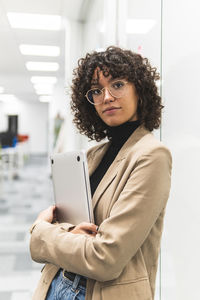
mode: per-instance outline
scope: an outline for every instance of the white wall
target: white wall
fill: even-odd
[[[73,70],[77,65],[78,60],[82,55],[82,51],[83,47],[82,42],[82,23],[78,21],[71,20],[65,17],[65,12],[63,12],[63,42],[65,50],[64,56],[65,56],[65,69],[64,79],[60,78],[55,88],[52,101],[49,105],[49,153],[59,150],[66,151],[71,150],[77,148],[81,148],[81,137],[78,133],[72,121],[72,116],[70,108],[71,93],[70,88],[72,81],[72,74]],[[58,138],[56,146],[54,144],[54,119],[58,112],[65,121],[63,127]]]
[[[156,23],[151,30],[145,34],[126,34],[127,42],[126,46],[139,53],[143,56],[149,59],[153,66],[157,67],[160,72],[161,45],[161,0],[153,0],[155,1],[144,0],[136,1],[128,0],[127,13],[127,19],[142,20],[152,20]]]
[[[200,241],[199,235],[200,221],[199,215],[200,211],[199,171],[200,167],[200,123],[199,119],[200,107],[199,73],[200,65],[199,57],[200,51],[200,20],[199,16],[200,6],[200,2],[196,0],[189,1],[185,0],[179,0],[175,1],[170,0],[164,1],[163,12],[163,95],[165,102],[165,112],[163,120],[162,134],[163,141],[168,145],[172,152],[173,158],[173,171],[171,195],[168,203],[165,226],[165,231],[162,248],[162,300],[181,300],[200,299],[199,276],[199,263]]]
[[[114,0],[96,0],[91,3],[92,4],[88,9],[86,21],[84,24],[83,39],[83,45],[84,53],[88,52],[102,48],[106,48],[108,46],[116,44],[116,14],[117,2]]]
[[[26,134],[30,136],[29,143],[29,149],[31,154],[43,153],[41,154],[47,153],[48,131],[48,104],[44,103],[15,100],[17,101],[6,102],[0,102],[0,130],[7,130],[7,114],[18,114],[18,134]]]
[[[21,108],[19,123],[19,133],[27,133],[30,137],[30,152],[33,154],[46,154],[47,152],[48,138],[48,104],[44,103],[33,103],[35,102],[29,103],[23,102]]]
[[[1,102],[0,100],[0,132],[8,130],[7,129],[7,125],[8,127],[6,116],[4,114],[4,102]]]
[[[59,114],[62,119],[65,119],[67,115],[67,99],[65,85],[63,78],[58,78],[58,81],[55,86],[54,89],[51,102],[49,103],[48,118],[48,154],[50,155],[52,152],[55,145],[55,141],[54,128],[55,124],[54,123],[56,115]]]

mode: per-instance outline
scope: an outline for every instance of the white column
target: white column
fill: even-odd
[[[126,25],[127,17],[128,1],[126,0],[117,0],[117,16],[116,20],[117,32],[116,44],[121,47],[126,48],[127,46],[127,40]]]
[[[116,45],[117,41],[117,1],[115,0],[104,0],[104,42],[104,47],[106,47],[112,45]]]
[[[59,151],[67,151],[76,149],[81,148],[81,137],[78,133],[73,122],[73,116],[70,109],[71,93],[70,88],[72,81],[72,75],[73,69],[78,65],[78,60],[81,56],[82,46],[82,25],[80,22],[69,20],[65,17],[63,20],[63,25],[65,33],[65,80],[63,88],[64,92],[64,96],[62,106],[64,111],[65,119],[59,135],[58,140],[59,145],[55,148],[58,149],[59,147]]]

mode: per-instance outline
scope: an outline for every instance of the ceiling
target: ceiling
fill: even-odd
[[[0,0],[0,69],[0,86],[4,87],[4,93],[9,94],[13,94],[20,99],[26,101],[38,101],[38,94],[37,96],[30,80],[30,76],[55,76],[60,79],[64,79],[64,37],[65,37],[63,29],[59,31],[36,30],[20,29],[12,29],[7,18],[7,13],[10,12],[31,13],[61,15],[73,20],[83,21],[87,12],[87,5],[89,4],[89,0]],[[50,57],[30,56],[22,55],[19,49],[20,44],[52,45],[61,47],[61,53],[59,57]],[[43,61],[58,62],[60,66],[59,70],[55,72],[49,72],[27,71],[25,64],[26,61]]]

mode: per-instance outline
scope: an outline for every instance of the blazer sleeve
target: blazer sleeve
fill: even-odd
[[[39,223],[35,228],[31,237],[30,247],[32,259],[41,263],[49,262],[69,271],[100,281],[107,281],[117,278],[127,264],[144,242],[162,210],[164,209],[169,195],[171,171],[171,156],[168,150],[164,147],[154,149],[148,153],[141,156],[134,167],[127,182],[118,199],[113,206],[111,210],[110,216],[101,223],[98,234],[95,237],[67,232],[63,225],[55,226],[49,223],[43,222]]]

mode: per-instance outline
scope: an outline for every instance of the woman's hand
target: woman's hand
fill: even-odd
[[[92,223],[82,222],[73,228],[70,232],[74,234],[85,234],[91,236],[96,236],[98,230],[98,226]],[[56,206],[54,205],[55,206],[50,206],[50,207],[40,212],[35,222],[44,221],[51,223],[55,220]]]
[[[51,223],[52,223],[55,218],[55,216],[56,206],[54,205],[52,206],[51,206],[48,208],[40,212],[36,220],[36,222],[41,221],[45,221]]]
[[[88,223],[84,222],[79,224],[69,232],[76,234],[85,234],[91,236],[96,236],[96,235],[98,231],[98,226],[94,224],[90,223]]]

